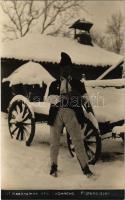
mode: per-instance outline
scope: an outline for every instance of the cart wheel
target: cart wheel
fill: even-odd
[[[97,130],[92,127],[91,124],[92,123],[89,123],[85,124],[85,126],[83,130],[83,139],[85,147],[89,162],[89,164],[95,164],[99,158],[101,153],[101,138]]]
[[[28,98],[27,100],[23,95],[21,98],[21,95],[16,95],[12,100],[10,104],[8,116],[8,121],[9,129],[11,137],[11,138],[15,138],[18,140],[25,140],[27,146],[31,146],[30,145],[33,139],[35,132],[35,123],[34,114],[31,107],[27,104],[29,104]]]
[[[99,159],[101,152],[101,138],[98,132],[94,129],[90,123],[86,123],[83,130],[82,131],[82,137],[85,147],[86,152],[88,157],[88,160],[89,164],[95,164],[98,159]],[[74,157],[75,153],[75,149],[72,143],[72,141],[70,136],[68,132],[67,133],[67,138],[68,148],[72,157]]]

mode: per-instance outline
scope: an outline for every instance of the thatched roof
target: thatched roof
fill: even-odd
[[[50,73],[45,70],[40,64],[33,62],[29,62],[21,66],[16,70],[9,76],[8,77],[3,79],[3,82],[9,81],[10,82],[10,86],[22,83],[23,84],[33,85],[34,84],[38,84],[42,86],[42,84],[43,82],[47,84],[48,82],[52,82],[54,79],[50,74]]]
[[[2,44],[1,53],[1,57],[6,58],[13,58],[21,60],[31,60],[35,61],[48,62],[59,63],[60,59],[60,55],[62,51],[68,53],[71,57],[73,63],[78,64],[92,66],[96,67],[99,66],[103,67],[106,66],[110,66],[121,63],[123,61],[123,57],[119,55],[105,50],[97,46],[89,46],[78,43],[76,40],[70,38],[62,37],[57,37],[38,34],[30,34],[22,38],[11,41],[5,42]]]

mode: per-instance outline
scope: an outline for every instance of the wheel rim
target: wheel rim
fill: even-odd
[[[33,119],[32,114],[30,110],[26,104],[26,103],[20,100],[21,101],[15,101],[11,106],[9,112],[8,120],[10,133],[12,138],[16,138],[18,140],[23,140],[28,141],[30,138],[32,132],[33,126]]]
[[[88,163],[91,164],[95,164],[95,163],[98,159],[100,155],[101,151],[101,138],[97,132],[90,123],[85,123],[84,127],[82,131],[82,135],[81,136],[84,143],[85,148],[88,159]],[[75,153],[75,149],[72,143],[71,137],[70,136],[67,131],[67,140],[69,151],[72,157],[74,157]]]
[[[95,157],[97,149],[97,143],[96,145],[97,141],[96,134],[95,136],[93,130],[90,130],[87,135],[86,135],[84,139],[84,143],[86,151],[89,161],[89,162],[93,160],[94,158],[95,160]]]
[[[90,164],[94,164],[97,160],[101,151],[101,139],[98,134],[96,130],[88,123],[89,124],[86,124],[84,129],[83,132],[83,139],[85,147],[86,153],[88,157],[88,160]]]

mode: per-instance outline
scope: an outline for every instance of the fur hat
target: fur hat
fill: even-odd
[[[70,56],[64,52],[61,52],[61,56],[60,65],[63,66],[68,65],[72,65],[72,62]]]

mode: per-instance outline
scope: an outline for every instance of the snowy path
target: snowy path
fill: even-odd
[[[60,150],[59,163],[59,170],[60,170],[58,178],[51,177],[49,174],[49,144],[43,141],[48,140],[47,136],[44,139],[45,131],[48,136],[49,127],[45,125],[44,127],[37,125],[36,134],[33,143],[31,147],[26,147],[23,142],[15,141],[10,138],[8,129],[6,116],[2,112],[2,132],[1,130],[2,138],[2,188],[7,189],[123,189],[124,185],[123,152],[123,145],[120,138],[116,140],[110,139],[103,141],[103,148],[102,159],[95,166],[91,166],[91,168],[97,175],[98,173],[98,177],[95,181],[86,178],[82,173],[79,165],[76,158],[71,158],[68,151],[67,147],[61,146]]]

